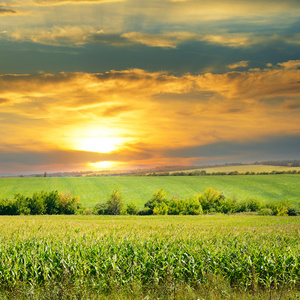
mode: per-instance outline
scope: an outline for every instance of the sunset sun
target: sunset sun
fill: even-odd
[[[121,143],[122,143],[120,138],[114,137],[93,137],[89,138],[84,138],[79,140],[78,150],[88,151],[91,152],[108,153],[116,150]]]

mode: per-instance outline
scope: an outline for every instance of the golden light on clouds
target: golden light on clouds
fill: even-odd
[[[176,76],[163,72],[149,72],[138,69],[100,73],[71,73],[28,75],[10,75],[0,76],[0,97],[1,117],[7,126],[0,128],[2,140],[1,150],[28,151],[48,151],[52,161],[76,165],[81,169],[114,168],[127,166],[162,164],[188,164],[198,161],[205,161],[206,154],[192,152],[188,155],[175,149],[186,149],[224,142],[243,142],[263,140],[267,136],[290,135],[300,134],[299,120],[300,116],[300,80],[299,61],[289,61],[264,69],[256,69],[242,72],[234,71],[221,74],[184,75]],[[45,165],[51,165],[43,155],[40,160]],[[241,61],[237,66],[247,64]],[[169,157],[166,151],[174,153]]]

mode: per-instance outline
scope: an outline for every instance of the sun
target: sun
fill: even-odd
[[[117,150],[118,148],[122,143],[121,139],[117,137],[90,137],[88,138],[83,138],[78,141],[78,145],[77,149],[80,150],[92,152],[107,153]]]
[[[90,166],[96,169],[103,168],[110,168],[114,166],[114,163],[111,161],[101,161],[99,162],[93,163],[89,163],[89,167]]]

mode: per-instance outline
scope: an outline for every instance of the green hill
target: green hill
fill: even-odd
[[[0,198],[11,197],[16,193],[21,193],[28,196],[37,191],[49,191],[53,190],[64,191],[69,191],[74,195],[79,195],[83,204],[91,207],[97,202],[105,201],[112,190],[119,187],[125,203],[134,202],[140,207],[143,207],[144,203],[149,200],[156,190],[162,188],[166,191],[168,198],[174,195],[184,198],[191,197],[198,193],[202,193],[207,187],[213,187],[223,192],[226,197],[236,197],[237,200],[242,200],[248,198],[255,198],[265,202],[287,200],[295,203],[300,200],[300,174],[286,174],[284,175],[259,175],[245,176],[241,175],[235,176],[181,176],[151,177],[82,177],[76,178],[68,177],[56,178],[52,177],[40,178],[0,178]]]

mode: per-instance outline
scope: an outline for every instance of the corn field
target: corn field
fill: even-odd
[[[204,285],[212,276],[226,280],[233,289],[255,292],[285,289],[300,290],[300,217],[231,216],[154,216],[148,217],[116,216],[34,216],[0,217],[0,283],[1,291],[14,291],[20,287],[39,288],[61,284],[72,287],[78,290],[82,287],[108,295],[112,290],[133,289],[138,285],[142,290],[165,288],[171,289],[176,295],[176,286],[183,285],[196,289]]]

